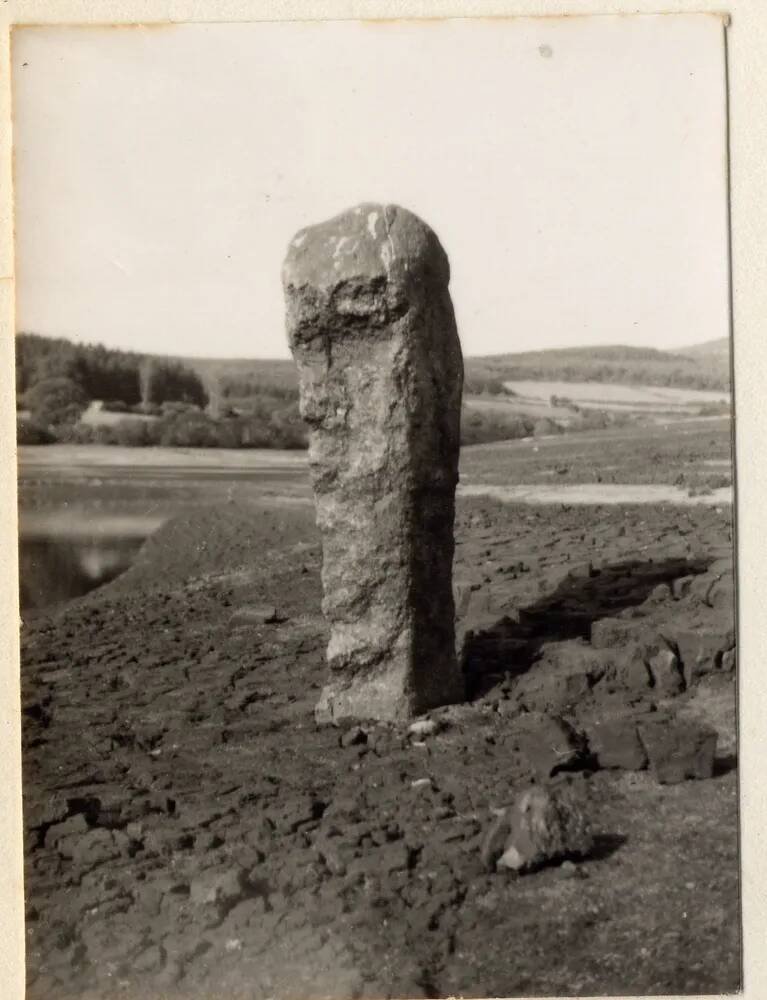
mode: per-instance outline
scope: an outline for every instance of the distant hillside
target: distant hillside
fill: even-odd
[[[729,345],[725,338],[723,350],[715,348],[719,341],[689,349],[682,353],[619,345],[599,347],[578,347],[465,358],[467,392],[501,392],[503,381],[523,379],[553,380],[577,382],[592,381],[633,385],[650,385],[683,388],[729,390]],[[295,368],[291,360],[221,359],[178,358],[183,364],[197,372],[211,393],[213,381],[218,380],[229,399],[248,395],[248,383],[266,384],[286,389],[296,385]]]
[[[724,338],[685,349],[684,353],[621,345],[564,348],[466,358],[466,393],[503,393],[504,381],[527,380],[611,383],[697,389],[729,390],[729,342]],[[173,357],[161,359],[178,365],[197,374],[209,397],[229,406],[251,408],[246,402],[257,396],[276,396],[283,400],[295,398],[297,390],[296,370],[292,360]],[[64,346],[75,348],[66,341],[22,335],[17,339],[17,366],[19,370],[19,391],[23,392],[33,378],[28,375],[30,355],[47,361],[50,353],[60,355]],[[102,353],[128,367],[135,382],[135,369],[143,356],[97,348]],[[126,398],[127,390],[105,392],[101,398]],[[131,386],[131,398],[138,388]],[[85,348],[90,355],[95,348]]]
[[[702,359],[707,358],[717,358],[722,359],[729,365],[730,353],[730,337],[723,337],[680,349],[676,349],[674,353],[689,357]]]
[[[167,357],[118,351],[98,345],[79,345],[60,339],[21,334],[17,338],[17,406],[29,413],[20,421],[20,441],[31,444],[54,440],[104,444],[227,447],[304,447],[307,430],[299,415],[296,367],[292,360]],[[706,344],[685,354],[616,345],[604,347],[580,347],[466,358],[461,443],[468,444],[605,427],[624,422],[727,412],[728,398],[689,390],[729,391],[729,358]],[[89,407],[93,400],[103,400],[103,406]]]
[[[266,388],[288,393],[297,391],[297,376],[294,362],[289,359],[226,359],[185,357],[177,359],[185,366],[195,371],[211,394],[219,393],[229,399],[247,396],[256,388],[260,390]]]
[[[607,346],[567,348],[470,358],[466,361],[467,375],[478,379],[519,380],[544,380],[578,382],[597,382],[699,389],[729,390],[729,356],[711,352],[691,353],[689,349],[682,353],[618,345]]]

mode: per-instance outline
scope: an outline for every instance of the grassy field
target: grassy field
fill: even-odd
[[[699,390],[671,387],[614,384],[594,382],[573,382],[542,380],[514,380],[505,382],[506,388],[522,399],[547,401],[552,397],[567,398],[577,405],[603,408],[617,406],[631,409],[644,410],[692,409],[708,403],[729,403],[730,394],[722,390]]]

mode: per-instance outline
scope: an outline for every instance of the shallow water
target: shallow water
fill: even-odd
[[[132,450],[132,465],[126,462],[122,450],[116,449],[113,464],[107,464],[103,449],[94,449],[92,456],[77,449],[24,449],[19,477],[19,520],[20,602],[23,610],[39,608],[80,596],[113,579],[129,568],[144,540],[167,519],[184,511],[232,500],[255,502],[275,506],[297,501],[311,503],[305,456],[292,453],[263,456],[254,452],[241,453],[238,466],[233,455],[151,454]]]
[[[22,611],[45,607],[54,603],[78,597],[113,579],[130,566],[143,541],[142,535],[110,536],[101,534],[83,538],[67,538],[62,536],[21,538],[19,543],[20,603]]]

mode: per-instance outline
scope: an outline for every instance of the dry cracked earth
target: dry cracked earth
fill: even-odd
[[[23,678],[28,994],[29,998],[346,996],[413,997],[554,994],[730,992],[740,984],[740,959],[731,508],[727,507],[529,507],[474,500],[458,504],[455,585],[469,702],[432,713],[437,731],[421,740],[401,726],[316,727],[312,710],[324,678],[325,627],[320,612],[319,547],[310,509],[260,510],[233,502],[178,516],[147,541],[132,568],[116,581],[78,600],[27,616],[23,628]],[[588,804],[596,845],[588,858],[550,865],[523,877],[486,868],[480,851],[493,811],[529,782],[577,785]],[[669,731],[717,733],[712,776],[682,781],[662,763]]]

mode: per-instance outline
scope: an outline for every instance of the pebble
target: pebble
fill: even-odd
[[[581,879],[588,878],[588,872],[583,868],[570,860],[566,860],[561,863],[559,870],[562,877],[570,879],[574,878]]]
[[[345,731],[340,738],[340,746],[345,747],[368,744],[368,734],[363,728],[356,726]]]
[[[427,737],[432,735],[437,732],[438,727],[436,721],[429,719],[417,720],[409,726],[408,731],[411,736],[422,737]]]

